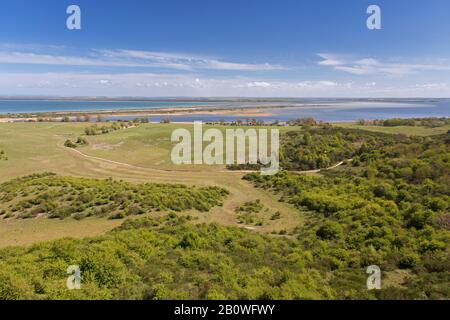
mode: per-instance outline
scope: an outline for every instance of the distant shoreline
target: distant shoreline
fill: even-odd
[[[370,110],[375,108],[384,109],[395,108],[393,112],[389,112],[389,116],[384,118],[394,118],[406,114],[400,109],[413,108],[435,107],[430,99],[319,99],[305,99],[303,103],[299,100],[275,99],[257,102],[251,99],[231,100],[220,100],[221,104],[216,103],[212,100],[197,100],[199,104],[192,103],[193,100],[172,99],[168,100],[158,100],[165,103],[150,105],[128,105],[120,103],[114,105],[100,104],[91,109],[87,108],[77,109],[78,105],[70,105],[72,110],[58,110],[49,107],[49,111],[31,111],[0,113],[0,122],[49,121],[62,121],[66,118],[71,121],[79,122],[83,119],[93,120],[97,122],[106,121],[127,121],[136,118],[149,118],[154,117],[153,121],[161,121],[167,118],[174,122],[191,122],[197,120],[218,122],[222,120],[226,121],[256,118],[265,122],[270,121],[284,121],[307,117],[330,122],[352,121],[362,119],[370,120],[377,119],[372,115],[359,111],[362,116],[358,116],[358,109],[365,109]],[[439,98],[438,102],[444,102],[435,116],[448,116],[447,112],[450,100]],[[54,102],[55,100],[42,99],[38,100],[29,99],[25,101],[39,101],[41,109],[45,109],[45,101]],[[406,118],[419,118],[424,116],[423,113],[418,115],[413,111]],[[328,115],[342,112],[343,116],[339,119],[334,119]],[[356,109],[355,114],[358,118],[347,115],[352,109]],[[0,98],[0,102],[17,101],[17,99],[7,100]],[[321,115],[329,117],[322,120]],[[380,115],[383,120],[383,110]],[[65,101],[71,101],[67,97]],[[154,102],[157,100],[145,100]]]
[[[131,116],[141,117],[150,116],[180,116],[200,114],[221,115],[229,115],[246,117],[263,116],[268,116],[272,114],[267,112],[267,110],[272,110],[290,108],[313,107],[325,107],[330,105],[320,104],[313,105],[271,106],[257,106],[223,107],[203,106],[181,107],[167,107],[143,109],[127,109],[105,110],[73,111],[56,111],[33,113],[14,113],[0,114],[0,121],[5,119],[21,121],[43,118],[53,118],[51,119],[66,117],[89,116],[93,117],[98,116],[120,116],[124,117]]]

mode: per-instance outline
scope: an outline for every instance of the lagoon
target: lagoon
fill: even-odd
[[[401,118],[450,117],[450,99],[417,100],[405,99],[378,100],[362,99],[318,99],[266,99],[262,100],[250,99],[232,100],[234,99],[214,100],[210,99],[186,100],[175,99],[136,101],[127,101],[121,100],[107,101],[93,100],[0,100],[0,114],[59,112],[79,111],[84,112],[128,110],[142,110],[145,115],[145,110],[154,111],[158,109],[200,107],[210,110],[199,114],[189,114],[158,116],[150,116],[150,120],[157,121],[167,117],[176,122],[190,122],[195,120],[210,121],[230,121],[248,118],[236,112],[235,114],[225,114],[215,113],[214,109],[256,108],[263,107],[263,111],[256,112],[251,117],[259,120],[268,121],[278,120],[283,121],[306,117],[312,117],[317,120],[334,122],[339,121],[351,121],[361,119],[371,120],[376,119]],[[136,116],[112,116],[103,117],[108,120],[127,120]]]

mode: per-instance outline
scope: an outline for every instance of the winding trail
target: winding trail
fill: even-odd
[[[346,159],[348,160],[344,160],[332,166],[327,168],[311,170],[301,171],[289,171],[293,173],[303,174],[314,173],[318,173],[321,171],[326,171],[334,169],[342,165],[346,162],[350,162],[354,159]]]
[[[210,171],[192,170],[181,170],[161,169],[149,167],[138,166],[122,162],[120,162],[104,158],[93,156],[88,155],[74,148],[63,147],[63,148],[71,150],[76,153],[86,158],[106,162],[112,164],[124,166],[131,168],[151,170],[163,172],[178,172],[191,173],[208,172]],[[354,159],[348,159],[340,162],[332,166],[327,168],[311,170],[299,171],[288,171],[290,172],[300,174],[318,173],[323,170],[326,171],[334,169],[342,165],[346,162],[350,162]],[[249,170],[221,170],[218,172],[227,173],[252,173],[259,172],[261,171]]]

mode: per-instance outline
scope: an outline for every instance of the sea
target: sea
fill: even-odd
[[[261,114],[252,114],[251,118],[264,121],[287,121],[299,118],[311,117],[319,121],[337,122],[342,121],[352,121],[361,119],[370,120],[378,119],[401,118],[450,117],[450,99],[332,99],[317,98],[313,99],[295,99],[233,100],[174,100],[170,99],[141,101],[132,100],[128,101],[72,100],[48,100],[40,99],[34,100],[0,99],[0,115],[24,113],[32,114],[50,112],[87,111],[85,112],[112,110],[152,110],[168,108],[204,107],[211,110],[225,108],[250,108],[265,107]],[[249,118],[249,116],[241,115],[237,110],[236,114],[230,115],[216,114],[212,112],[205,112],[201,114],[154,116],[148,117],[152,121],[158,121],[168,117],[174,122],[189,122],[197,120],[206,122],[217,121],[231,121]],[[113,116],[104,116],[103,120],[130,120],[137,116]]]

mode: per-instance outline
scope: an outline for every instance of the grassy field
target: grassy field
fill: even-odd
[[[189,214],[196,217],[196,223],[209,222],[217,222],[226,225],[238,225],[235,209],[248,201],[260,200],[265,209],[260,215],[263,222],[262,226],[248,225],[239,225],[249,229],[262,232],[271,232],[290,231],[303,223],[305,217],[289,205],[281,202],[273,195],[254,188],[248,182],[241,180],[243,173],[225,170],[224,166],[190,165],[177,166],[171,163],[170,156],[172,145],[170,138],[172,131],[177,128],[185,128],[192,131],[192,125],[182,124],[145,124],[137,127],[115,131],[107,134],[87,137],[89,145],[74,149],[64,148],[64,141],[84,134],[85,123],[2,123],[0,127],[0,150],[4,150],[9,160],[0,162],[0,183],[16,177],[38,172],[48,171],[63,175],[97,178],[115,178],[137,183],[147,182],[166,183],[179,183],[191,185],[212,185],[224,187],[231,192],[223,207],[212,209],[208,214],[190,210]],[[77,238],[101,234],[121,223],[103,218],[94,218],[82,221],[67,219],[62,221],[39,218],[40,219],[0,221],[0,247],[11,245],[27,245],[39,241],[67,237]],[[409,135],[432,135],[447,132],[450,128],[396,127],[360,126],[350,123],[338,123],[337,126],[389,133],[399,133]],[[280,212],[281,218],[273,221],[270,217],[276,212]],[[291,127],[280,127],[281,134],[287,130],[299,129]],[[224,132],[225,126],[216,127]]]
[[[147,124],[134,128],[120,130],[103,135],[87,137],[90,145],[75,150],[64,147],[64,140],[75,139],[84,133],[85,123],[0,123],[0,149],[5,151],[10,160],[0,162],[0,183],[16,177],[38,172],[48,171],[63,175],[97,178],[115,178],[132,182],[181,183],[191,185],[212,185],[224,187],[231,192],[223,207],[213,209],[207,213],[192,211],[188,213],[197,218],[195,222],[216,222],[226,225],[237,225],[235,209],[245,202],[260,199],[266,210],[261,214],[264,221],[262,226],[242,226],[256,231],[267,232],[278,232],[282,230],[291,230],[303,223],[303,216],[288,205],[277,201],[275,196],[254,188],[248,182],[241,180],[243,173],[224,170],[224,166],[175,166],[170,161],[171,142],[170,137],[172,131],[181,126],[174,124]],[[70,219],[59,221],[41,219],[0,221],[0,247],[11,245],[30,244],[34,242],[64,237],[74,237],[78,238],[90,235],[102,234],[119,223],[102,218],[96,218],[81,222]],[[275,220],[270,220],[271,215],[279,211],[282,218]],[[180,125],[191,130],[191,125]],[[281,128],[287,130],[293,128]]]

